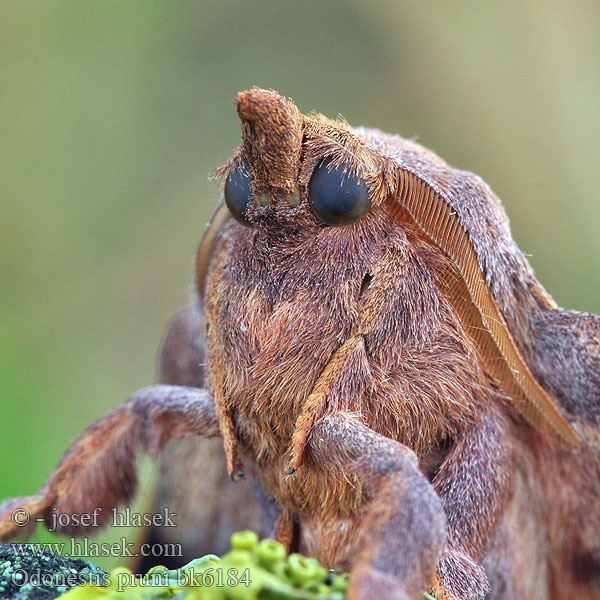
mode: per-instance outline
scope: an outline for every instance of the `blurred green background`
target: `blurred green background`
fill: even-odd
[[[138,388],[154,381],[157,347],[170,314],[188,303],[193,253],[219,192],[206,176],[232,153],[240,138],[234,103],[236,92],[254,85],[272,88],[293,98],[303,112],[315,109],[334,118],[340,112],[351,123],[369,125],[417,139],[452,164],[479,173],[503,199],[518,243],[528,254],[540,280],[562,306],[599,313],[600,139],[600,8],[593,0],[485,3],[473,0],[458,3],[330,1],[133,1],[59,2],[3,0],[0,6],[0,264],[2,275],[0,302],[0,498],[35,492],[73,438],[84,428]]]

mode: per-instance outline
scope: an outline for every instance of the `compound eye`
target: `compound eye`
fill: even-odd
[[[253,224],[248,221],[246,215],[249,203],[252,197],[252,189],[249,168],[244,165],[240,165],[233,170],[227,178],[224,191],[226,205],[234,218],[243,225],[251,228]]]
[[[366,215],[371,205],[368,188],[364,180],[344,172],[346,165],[332,166],[332,159],[326,158],[314,170],[309,185],[310,204],[315,215],[320,221],[329,226],[342,226],[351,224]]]

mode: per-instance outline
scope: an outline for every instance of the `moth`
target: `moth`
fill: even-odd
[[[600,321],[598,316],[560,309],[538,281],[512,238],[500,201],[477,175],[454,169],[417,143],[371,129],[353,127],[317,114],[304,117],[290,99],[256,87],[237,96],[243,140],[237,152],[216,174],[224,180],[222,199],[197,250],[194,304],[173,320],[162,352],[161,383],[142,390],[88,429],[75,441],[37,495],[5,502],[0,508],[0,538],[9,539],[18,531],[9,518],[16,506],[49,520],[53,514],[84,514],[129,501],[135,489],[135,453],[166,449],[161,470],[167,481],[185,482],[184,495],[163,484],[161,501],[185,507],[186,524],[170,535],[184,536],[195,549],[239,525],[258,527],[290,548],[316,557],[328,567],[351,571],[349,598],[415,599],[428,589],[438,600],[600,598]],[[229,483],[245,476],[253,482],[254,499],[245,484]],[[85,526],[65,526],[65,533],[85,533]]]

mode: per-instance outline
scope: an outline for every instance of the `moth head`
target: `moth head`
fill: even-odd
[[[215,173],[224,179],[224,199],[231,213],[242,225],[253,226],[252,212],[257,207],[275,206],[282,203],[293,210],[304,203],[309,208],[316,222],[322,226],[338,227],[353,224],[368,214],[372,206],[382,202],[381,174],[384,161],[372,150],[367,142],[355,133],[342,121],[331,121],[320,114],[302,115],[293,102],[272,91],[255,88],[238,94],[237,109],[241,122],[242,142],[235,156]]]

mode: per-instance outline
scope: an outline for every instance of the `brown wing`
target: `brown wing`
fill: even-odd
[[[420,176],[403,167],[398,167],[399,192],[391,210],[400,218],[406,218],[406,213],[421,232],[450,258],[456,270],[440,275],[440,287],[453,305],[463,325],[473,341],[486,369],[508,395],[513,398],[516,409],[536,428],[553,432],[562,444],[571,448],[578,448],[582,445],[579,435],[562,413],[557,404],[536,380],[518,349],[503,317],[487,285],[473,242],[444,194]]]
[[[214,247],[216,236],[221,226],[230,215],[229,210],[222,199],[220,203],[216,208],[207,226],[196,255],[196,289],[201,300],[204,296],[204,289],[207,273]]]

